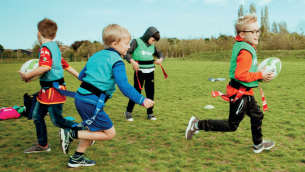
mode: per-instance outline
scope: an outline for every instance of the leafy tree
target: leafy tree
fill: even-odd
[[[75,57],[75,53],[73,49],[69,48],[67,49],[62,53],[62,57],[65,59],[69,59],[70,62],[72,62],[74,57]]]
[[[305,35],[305,20],[303,19],[299,21],[297,25],[296,31],[302,35]]]
[[[278,26],[276,22],[273,22],[272,25],[271,32],[276,33],[280,32],[278,30]]]
[[[238,12],[238,17],[243,16],[246,14],[246,11],[242,3],[239,7]]]
[[[180,40],[179,39],[174,37],[175,38],[167,38],[167,40],[170,44],[171,45],[175,44],[176,46],[177,42],[178,44]]]
[[[101,51],[101,50],[105,49],[104,45],[100,42],[96,41],[93,42],[95,43],[93,43],[95,47],[95,52]]]
[[[264,38],[266,35],[270,30],[269,17],[268,8],[266,5],[265,8],[262,9],[261,14],[261,29],[260,27],[261,33],[261,38]]]
[[[5,49],[2,53],[2,57],[5,58],[13,58],[13,51],[9,49]]]
[[[287,23],[285,21],[281,21],[278,26],[279,28],[279,33],[282,34],[289,34],[289,32],[287,28]]]
[[[71,47],[75,50],[73,51],[77,51],[80,46],[84,43],[88,41],[88,40],[84,40],[86,41],[76,41],[69,47]],[[91,41],[89,41],[89,42],[90,42]]]
[[[0,51],[3,52],[4,48],[0,43]]]
[[[86,41],[88,42],[85,42],[79,47],[77,51],[78,51],[78,52],[81,56],[82,57],[82,61],[83,61],[83,57],[87,57],[89,59],[90,56],[96,52],[96,48],[94,43],[89,42],[91,41]]]
[[[254,3],[252,3],[249,8],[249,13],[256,13],[256,7]]]

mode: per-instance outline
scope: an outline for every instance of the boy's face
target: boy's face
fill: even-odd
[[[155,43],[157,41],[152,37],[148,40],[148,44],[151,45]]]
[[[259,24],[257,22],[253,22],[253,23],[246,24],[245,27],[246,29],[243,31],[239,33],[239,36],[243,38],[245,42],[247,42],[251,44],[256,45],[258,44],[259,36],[260,36],[259,31]]]
[[[129,38],[124,38],[123,40],[122,38],[120,42],[114,42],[111,44],[112,48],[116,49],[121,55],[126,55],[127,52],[130,47],[130,44],[129,43],[131,39]]]
[[[41,45],[42,45],[41,34],[38,30],[37,37],[40,44]]]

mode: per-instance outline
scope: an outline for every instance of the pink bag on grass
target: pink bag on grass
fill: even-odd
[[[20,114],[14,109],[11,107],[7,107],[9,108],[4,108],[0,109],[0,120],[12,119],[16,119],[20,117]]]

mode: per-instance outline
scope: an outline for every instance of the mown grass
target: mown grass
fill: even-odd
[[[224,92],[228,81],[211,82],[206,79],[210,77],[216,78],[220,77],[228,79],[229,63],[186,58],[187,59],[168,59],[162,64],[169,77],[165,79],[159,66],[155,69],[155,104],[154,113],[158,121],[149,121],[146,116],[146,110],[142,107],[136,105],[133,114],[135,122],[126,122],[123,113],[127,107],[128,98],[124,97],[118,89],[112,98],[106,104],[105,110],[112,120],[116,129],[117,135],[113,140],[97,142],[85,152],[85,156],[96,161],[96,165],[92,167],[68,168],[69,156],[62,153],[59,143],[58,128],[52,125],[50,118],[46,117],[49,143],[52,144],[52,152],[32,154],[24,154],[23,151],[37,141],[35,127],[32,120],[28,120],[24,117],[0,122],[0,171],[149,171],[305,171],[305,140],[304,133],[305,123],[304,87],[305,61],[299,60],[297,62],[287,59],[282,60],[282,70],[279,76],[273,81],[261,84],[268,104],[269,110],[265,112],[262,129],[265,139],[270,139],[276,142],[275,147],[259,154],[254,154],[251,147],[252,143],[250,121],[249,117],[245,117],[237,131],[232,133],[206,132],[202,131],[190,141],[185,140],[185,131],[190,116],[197,116],[201,119],[228,119],[229,104],[220,98],[212,98],[210,91],[218,90]],[[25,83],[20,81],[18,71],[20,64],[1,64],[0,71],[1,78],[0,91],[0,107],[10,107],[16,105],[23,106],[23,93],[36,93],[39,89],[39,82]],[[67,98],[64,108],[63,116],[73,116],[77,122],[81,121],[71,98]],[[67,83],[67,89],[76,91],[80,83],[71,74],[65,73],[65,79]],[[132,77],[133,73],[131,65],[126,64],[129,82],[133,84]],[[85,63],[73,62],[69,64],[79,72]],[[262,105],[259,89],[255,89],[255,96],[258,104]],[[78,141],[71,143],[69,155],[73,154]],[[211,110],[206,110],[202,108],[210,104],[216,107]]]

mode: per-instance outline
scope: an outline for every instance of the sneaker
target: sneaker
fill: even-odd
[[[132,122],[130,121],[134,121],[134,119],[132,117],[132,113],[130,112],[125,111],[124,115],[125,113],[125,118],[126,120]]]
[[[93,146],[95,142],[95,140],[92,140],[91,144],[88,146]]]
[[[33,146],[37,146],[39,144],[37,142],[33,144]],[[51,147],[51,144],[48,144],[49,147]]]
[[[60,128],[59,131],[59,136],[61,141],[60,145],[61,143],[62,150],[64,154],[67,154],[68,152],[70,143],[74,140],[70,135],[70,134],[72,130],[68,128],[62,129],[64,128]]]
[[[253,152],[255,153],[259,153],[263,151],[264,149],[267,150],[272,148],[275,144],[275,143],[274,141],[270,141],[269,139],[267,140],[263,140],[263,141],[260,146],[260,147],[257,148],[256,146],[253,146]]]
[[[148,114],[148,119],[153,120],[157,120],[157,118],[152,114]]]
[[[42,147],[38,145],[34,146],[30,148],[25,150],[24,153],[27,153],[25,154],[30,153],[34,153],[47,151],[51,151],[51,147],[50,149],[49,145],[45,146],[46,147]]]
[[[96,162],[92,160],[88,160],[90,159],[83,157],[85,156],[81,156],[78,158],[73,158],[73,156],[70,156],[69,162],[68,165],[69,167],[73,167],[88,166],[93,166],[97,163]]]
[[[191,140],[194,133],[195,135],[197,130],[195,127],[195,122],[196,124],[199,120],[197,116],[197,120],[194,116],[192,116],[189,121],[188,126],[186,130],[186,131],[185,135],[187,140]],[[198,131],[197,134],[199,133]]]

